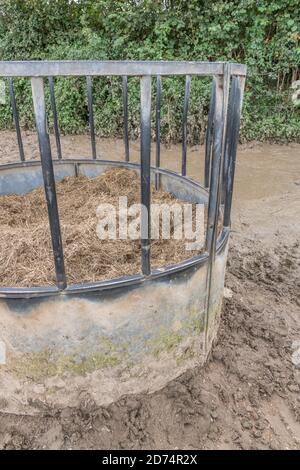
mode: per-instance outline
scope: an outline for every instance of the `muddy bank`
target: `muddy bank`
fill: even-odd
[[[98,408],[87,391],[81,394],[80,407],[52,409],[41,395],[32,405],[39,411],[39,416],[19,416],[3,412],[0,416],[0,448],[29,448],[76,449],[80,448],[215,449],[300,449],[300,283],[300,244],[299,173],[300,167],[299,146],[273,146],[265,144],[251,149],[240,149],[237,168],[231,243],[226,281],[226,297],[224,301],[220,332],[209,361],[205,368],[191,370],[160,391],[150,395],[138,395],[123,398],[107,408]],[[180,162],[180,147],[166,150],[170,167]],[[195,168],[201,170],[200,149],[188,151],[191,159],[195,162]]]
[[[23,416],[0,414],[0,447],[5,448],[126,448],[198,449],[221,448],[245,449],[252,448],[292,449],[300,447],[300,370],[292,362],[296,358],[295,343],[300,340],[299,299],[295,294],[299,285],[299,247],[292,246],[282,249],[279,245],[268,249],[263,243],[259,244],[234,237],[231,250],[227,279],[227,297],[224,302],[220,332],[209,362],[204,369],[194,369],[172,382],[163,390],[151,395],[138,395],[124,398],[107,408],[98,408],[89,395],[88,389],[82,394],[80,408],[52,409],[41,397],[32,404],[40,414],[39,416]],[[278,264],[278,253],[285,261],[285,265]]]
[[[140,202],[140,179],[136,172],[122,168],[114,168],[95,178],[91,179],[83,175],[66,177],[56,185],[67,278],[67,283],[93,282],[128,275],[133,275],[141,272],[140,249],[140,241],[136,239],[117,239],[117,219],[113,220],[116,225],[115,232],[108,238],[97,234],[97,225],[101,219],[107,224],[108,212],[103,207],[110,207],[110,215],[118,213],[119,197],[126,198],[126,207]],[[2,267],[1,286],[28,287],[56,284],[44,189],[40,187],[24,195],[14,195],[0,196],[0,224],[2,228],[2,236],[0,240],[0,263]],[[170,217],[170,238],[162,239],[162,217],[158,218],[152,226],[153,235],[150,256],[152,269],[175,264],[200,253],[200,250],[187,250],[185,238],[176,239],[174,235],[175,214]],[[156,191],[151,184],[151,202],[159,206],[165,204],[171,207],[174,203],[183,212],[185,204],[163,190]],[[195,221],[196,206],[191,207],[191,221]],[[128,217],[128,225],[138,218],[138,213],[133,217]],[[111,233],[115,227],[111,222]]]

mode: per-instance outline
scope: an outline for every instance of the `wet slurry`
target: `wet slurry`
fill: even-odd
[[[5,392],[9,393],[9,384],[1,384],[0,448],[81,448],[126,449],[137,448],[158,449],[216,449],[294,449],[300,447],[300,368],[299,359],[300,329],[299,271],[300,261],[300,144],[287,145],[255,144],[240,146],[238,153],[234,194],[231,237],[226,279],[226,291],[219,334],[208,362],[204,368],[190,370],[158,392],[124,397],[107,407],[98,407],[87,391],[81,394],[78,406],[57,409],[50,406],[42,386],[36,391],[39,396],[32,404],[36,414],[19,416],[5,412]],[[87,136],[62,136],[62,149],[66,156],[84,157],[90,155],[90,144]],[[97,154],[110,159],[120,159],[124,156],[122,140],[97,139]],[[13,132],[0,132],[0,162],[19,158]],[[196,178],[203,173],[204,147],[188,148],[187,174]],[[162,149],[162,166],[175,170],[180,168],[181,145]],[[28,133],[24,138],[25,155],[39,156],[33,133]],[[139,143],[135,141],[129,145],[133,161],[139,158]]]

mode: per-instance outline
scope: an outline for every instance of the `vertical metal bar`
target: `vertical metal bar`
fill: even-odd
[[[88,106],[89,122],[90,134],[91,142],[92,154],[92,158],[95,159],[97,158],[96,148],[95,133],[94,123],[93,104],[93,90],[92,79],[91,75],[86,77],[87,83],[87,88]]]
[[[230,80],[230,64],[224,64],[224,72],[223,77],[218,77],[216,81],[215,109],[213,142],[209,197],[207,230],[206,247],[209,252],[211,249],[215,250],[217,228],[219,215],[219,210],[222,188],[222,181],[224,157],[227,111]]]
[[[224,169],[225,173],[225,181],[226,185],[224,211],[224,226],[230,226],[230,219],[232,200],[233,186],[234,180],[236,156],[239,134],[240,122],[241,106],[243,90],[242,89],[243,85],[238,77],[233,77],[229,103],[229,107],[227,124],[227,128],[225,150],[227,165]]]
[[[157,76],[156,93],[156,169],[160,169],[160,142],[161,138],[160,131],[161,107],[161,76]],[[160,177],[159,173],[155,173],[155,187],[157,191],[160,187]]]
[[[219,178],[221,166],[223,129],[223,93],[222,78],[218,76],[216,80],[215,107],[214,126],[214,135],[212,149],[212,161],[211,165],[209,201],[208,208],[208,217],[206,239],[206,248],[209,253],[211,251],[212,245],[218,201],[218,196]]]
[[[187,121],[189,104],[190,90],[191,77],[188,75],[186,75],[185,87],[184,104],[183,110],[182,125],[182,168],[181,172],[184,177],[186,175],[187,157]]]
[[[241,95],[240,102],[240,113],[242,110],[243,100],[244,96],[244,92],[245,86],[246,76],[238,76],[238,81],[240,85],[240,91]]]
[[[212,81],[211,92],[211,96],[209,109],[207,126],[205,146],[205,166],[204,181],[205,189],[209,187],[210,174],[211,158],[213,135],[214,114],[215,104],[216,82],[215,76]]]
[[[140,80],[140,95],[141,117],[141,202],[142,206],[141,219],[141,254],[142,272],[145,276],[151,274],[150,257],[150,239],[151,235],[150,220],[150,172],[151,150],[151,76],[142,76]]]
[[[53,77],[48,77],[49,86],[50,92],[50,99],[52,112],[53,116],[54,128],[56,143],[57,153],[58,159],[62,159],[62,155],[60,138],[60,134],[59,130],[57,113],[56,102],[55,98],[54,81]]]
[[[37,77],[32,77],[31,80],[33,101],[39,144],[46,200],[47,202],[48,214],[51,236],[57,282],[57,286],[63,290],[66,286],[66,280],[64,262],[63,250],[59,219],[53,166],[49,136],[47,129],[46,107],[45,102],[43,78]]]
[[[227,198],[226,197],[227,187],[227,180],[228,168],[230,163],[229,161],[230,157],[229,146],[231,139],[232,125],[234,116],[233,115],[234,110],[233,109],[234,102],[236,91],[236,84],[234,78],[233,78],[229,97],[229,101],[228,106],[226,130],[225,143],[224,157],[223,172],[223,199]]]
[[[224,124],[223,133],[222,156],[222,166],[221,173],[222,171],[221,180],[221,194],[220,196],[222,205],[224,203],[225,195],[225,168],[227,168],[227,155],[225,151],[226,136],[228,111],[229,92],[230,88],[231,68],[231,64],[224,64],[224,78],[223,82],[224,94]]]
[[[18,145],[20,158],[21,161],[25,161],[25,157],[22,138],[20,126],[19,121],[19,116],[16,102],[14,90],[13,79],[11,76],[9,79],[8,77],[9,89],[11,106],[12,106],[13,115],[16,131]]]
[[[123,75],[122,80],[122,90],[123,106],[124,126],[124,137],[125,157],[125,161],[128,162],[129,160],[129,146],[128,125],[128,77]]]

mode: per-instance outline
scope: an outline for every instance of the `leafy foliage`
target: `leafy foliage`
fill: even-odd
[[[299,23],[300,9],[298,0],[213,0],[163,0],[26,0],[0,0],[0,56],[2,60],[51,59],[82,59],[189,60],[227,60],[247,63],[248,71],[241,134],[242,140],[300,140],[299,110],[293,105],[291,83],[299,77],[300,48],[299,43],[300,34]],[[95,123],[98,135],[119,135],[122,131],[121,81],[117,78],[96,78],[94,84]],[[56,81],[56,95],[61,129],[65,132],[84,132],[87,128],[87,112],[85,82],[83,78],[73,79],[60,79]],[[180,141],[180,125],[183,97],[183,79],[166,77],[163,81],[162,133],[166,141]],[[209,81],[194,77],[192,82],[189,118],[189,137],[191,142],[202,140],[205,126],[210,90]],[[16,82],[16,93],[20,109],[21,125],[33,127],[33,119],[30,87],[22,79]],[[139,94],[138,81],[132,77],[129,81],[130,131],[132,137],[138,136],[139,118]],[[8,127],[13,124],[9,105],[1,105],[0,110],[0,128]]]

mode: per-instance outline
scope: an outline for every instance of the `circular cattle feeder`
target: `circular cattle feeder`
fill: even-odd
[[[55,405],[74,406],[80,401],[83,393],[88,393],[98,405],[107,405],[124,395],[158,390],[188,369],[204,364],[217,333],[222,302],[229,233],[233,181],[242,97],[246,70],[243,65],[222,63],[180,62],[0,62],[0,76],[8,77],[12,107],[20,153],[20,161],[0,165],[0,195],[25,194],[41,186],[45,189],[57,286],[24,287],[8,286],[0,288],[1,361],[0,370],[0,407],[14,411],[37,412],[36,399]],[[141,270],[133,275],[87,283],[68,284],[64,263],[63,240],[61,234],[55,184],[67,176],[95,178],[110,169],[123,167],[133,170],[141,176],[141,203],[150,210],[150,184],[173,195],[179,200],[206,205],[207,215],[205,249],[197,256],[189,257],[180,263],[155,269],[151,268],[151,237],[143,235],[141,242]],[[92,157],[65,159],[62,155],[54,92],[54,79],[58,76],[86,76]],[[97,158],[93,113],[93,76],[122,76],[124,120],[124,161],[111,161]],[[160,128],[161,84],[165,75],[180,75],[186,77],[182,124],[182,169],[181,175],[160,167]],[[206,135],[204,180],[201,184],[186,176],[187,150],[187,121],[191,76],[212,76],[212,90]],[[31,79],[33,100],[40,151],[40,161],[25,160],[12,77],[27,77]],[[130,76],[140,76],[141,90],[141,163],[131,163],[128,135],[128,108],[127,83]],[[43,76],[48,78],[58,159],[52,158],[47,126]],[[156,80],[156,162],[153,168],[150,164],[151,134],[150,116],[151,106],[151,77]],[[146,223],[141,217],[141,232]]]

